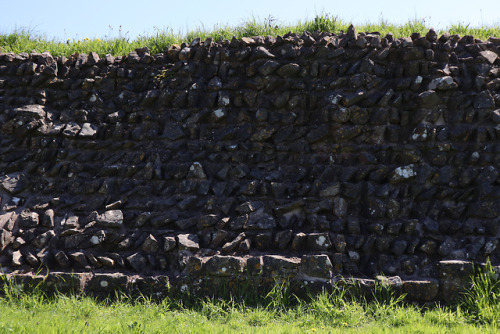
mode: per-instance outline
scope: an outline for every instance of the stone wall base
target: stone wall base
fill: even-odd
[[[337,276],[329,278],[314,277],[305,275],[304,271],[300,270],[287,276],[244,273],[240,275],[197,275],[177,274],[139,275],[132,273],[90,272],[53,272],[23,273],[3,268],[0,272],[0,294],[4,291],[3,287],[9,284],[20,291],[30,292],[38,289],[50,295],[58,292],[64,294],[79,294],[102,298],[115,297],[121,294],[132,296],[144,295],[155,299],[159,299],[167,297],[187,295],[194,296],[223,296],[232,293],[241,293],[242,289],[250,289],[261,294],[269,290],[276,284],[286,283],[291,293],[303,298],[310,294],[314,295],[324,290],[332,291],[337,287],[355,287],[359,293],[369,298],[376,287],[383,285],[394,291],[396,295],[405,294],[406,301],[419,303],[438,302],[451,303],[457,300],[460,295],[471,285],[471,277],[474,273],[474,263],[467,261],[441,261],[439,267],[440,279],[422,278],[405,280],[398,276],[377,276],[373,279]],[[500,265],[493,268],[500,275]]]

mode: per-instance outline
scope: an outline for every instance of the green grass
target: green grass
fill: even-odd
[[[88,297],[57,295],[48,297],[36,289],[30,293],[17,291],[15,284],[5,284],[3,293],[0,299],[0,333],[235,333],[336,333],[340,332],[369,333],[498,333],[500,325],[499,292],[499,281],[489,265],[488,269],[474,278],[473,285],[461,302],[451,306],[437,306],[426,308],[405,303],[403,298],[382,285],[377,286],[369,297],[362,297],[359,290],[355,288],[350,290],[338,287],[331,293],[324,292],[306,299],[300,299],[291,294],[286,285],[277,285],[266,295],[259,295],[255,292],[241,291],[223,298],[205,298],[186,295],[168,298],[155,302],[145,297],[133,299],[124,295],[119,295],[113,299],[99,300]]]
[[[49,39],[29,29],[19,29],[9,33],[0,34],[0,52],[13,52],[18,53],[36,51],[41,52],[48,51],[54,55],[63,55],[68,56],[75,53],[88,53],[93,51],[102,56],[106,54],[119,55],[124,55],[137,48],[148,46],[152,54],[163,52],[173,44],[179,44],[183,42],[191,43],[196,37],[204,40],[208,37],[212,37],[214,41],[229,40],[234,36],[238,38],[252,36],[283,35],[289,32],[295,32],[301,34],[305,31],[313,32],[318,30],[337,33],[341,31],[346,31],[350,23],[335,16],[322,13],[312,19],[301,21],[295,24],[282,24],[271,16],[263,20],[251,19],[236,27],[217,25],[210,29],[199,27],[185,34],[176,33],[172,30],[156,28],[156,33],[149,36],[140,36],[132,41],[120,30],[117,37],[109,37],[89,39],[85,38],[78,40],[72,39],[62,42],[55,39]],[[377,23],[368,23],[356,26],[358,32],[378,32],[383,35],[391,32],[396,38],[403,37],[408,37],[415,32],[425,34],[431,27],[422,19],[415,19],[402,24],[393,24],[382,19]],[[450,34],[469,35],[485,40],[491,37],[500,37],[500,25],[475,27],[462,23],[458,23],[438,32],[441,34],[446,32]]]

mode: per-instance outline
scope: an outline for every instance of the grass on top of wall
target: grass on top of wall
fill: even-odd
[[[176,33],[172,30],[156,28],[156,34],[148,36],[140,36],[135,39],[128,38],[127,33],[123,34],[120,27],[118,37],[90,38],[86,37],[78,40],[70,39],[64,42],[54,39],[50,39],[29,29],[19,29],[7,34],[0,33],[0,52],[12,52],[16,53],[36,51],[41,52],[48,51],[53,55],[58,56],[63,55],[68,56],[77,52],[82,53],[96,52],[101,56],[108,54],[116,56],[125,55],[137,48],[148,47],[152,54],[164,52],[171,44],[189,43],[194,39],[198,37],[203,40],[210,36],[216,41],[225,39],[229,40],[234,36],[238,38],[252,36],[283,35],[289,32],[301,33],[305,31],[313,32],[318,30],[336,33],[347,30],[350,23],[330,14],[320,14],[315,17],[296,24],[281,24],[271,16],[263,20],[251,19],[235,27],[217,25],[210,29],[199,27],[185,34]],[[403,37],[408,37],[415,32],[425,34],[431,27],[422,19],[411,20],[403,24],[394,24],[382,19],[377,23],[369,23],[355,26],[358,32],[378,32],[383,36],[391,32],[396,38]],[[440,34],[444,33],[464,35],[472,35],[480,39],[486,40],[490,37],[500,37],[500,25],[473,27],[467,24],[459,23],[450,26],[444,30],[439,30]]]

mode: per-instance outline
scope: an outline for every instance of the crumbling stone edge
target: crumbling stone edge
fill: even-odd
[[[388,287],[398,295],[404,293],[407,301],[420,303],[439,302],[450,303],[455,302],[464,291],[471,286],[471,278],[477,270],[485,269],[485,263],[477,264],[473,262],[456,260],[439,261],[439,279],[430,278],[404,279],[398,276],[377,276],[373,279],[335,276],[332,265],[327,255],[310,255],[299,258],[288,258],[276,255],[268,255],[244,259],[239,257],[218,255],[205,259],[190,257],[185,272],[178,274],[162,274],[140,275],[135,273],[97,272],[53,272],[42,270],[36,273],[24,273],[0,267],[0,295],[4,293],[5,285],[11,285],[20,291],[28,292],[38,289],[49,294],[56,292],[64,294],[81,294],[96,297],[112,297],[122,293],[132,296],[141,295],[159,299],[171,296],[193,295],[197,296],[212,295],[218,291],[229,291],[240,287],[254,288],[263,291],[278,283],[287,282],[291,292],[299,296],[318,293],[324,290],[331,291],[336,286],[357,287],[363,295],[370,296],[375,286],[382,284]],[[497,279],[500,274],[500,266],[493,266]]]

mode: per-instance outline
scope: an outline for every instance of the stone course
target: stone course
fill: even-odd
[[[500,150],[500,39],[479,40],[469,36],[426,34],[397,39],[375,33],[357,33],[352,26],[346,33],[335,34],[322,32],[250,37],[217,42],[197,39],[152,55],[146,47],[118,57],[80,54],[56,58],[47,53],[0,54],[0,265],[4,273],[15,276],[45,268],[52,272],[79,273],[81,290],[132,289],[155,286],[157,276],[185,282],[202,279],[208,286],[218,280],[262,277],[308,281],[330,284],[338,277],[352,277],[369,286],[381,275],[398,278],[388,282],[415,299],[423,301],[452,296],[465,286],[473,264],[487,261],[499,266]],[[447,271],[459,262],[465,274],[454,278]],[[100,275],[125,275],[104,283]],[[144,279],[131,283],[135,274]]]

